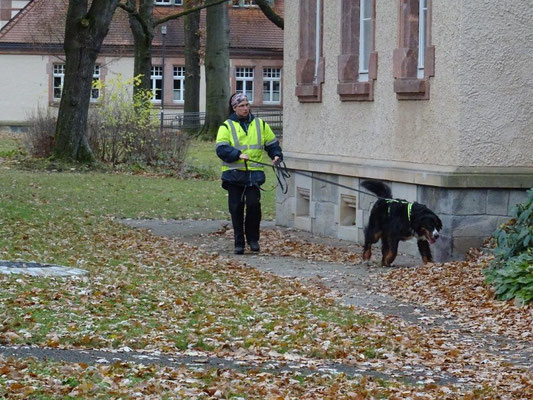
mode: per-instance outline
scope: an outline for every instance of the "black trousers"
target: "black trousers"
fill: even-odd
[[[246,187],[234,185],[227,185],[228,195],[228,204],[234,230],[234,234],[235,246],[244,246],[246,242],[258,242],[260,234],[261,209],[260,198],[260,189],[256,186]]]

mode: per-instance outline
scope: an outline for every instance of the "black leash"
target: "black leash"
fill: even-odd
[[[266,166],[271,166],[274,171],[279,184],[284,194],[286,194],[288,189],[288,185],[286,179],[291,176],[287,167],[284,161],[282,161],[277,165],[265,163],[255,160],[249,159],[248,161],[252,162]],[[360,193],[378,198],[383,198],[372,193],[353,188],[342,184],[307,174],[293,168],[294,173],[319,181]]]
[[[288,185],[286,181],[290,176],[290,173],[289,173],[285,163],[282,161],[280,161],[281,167],[275,166],[277,165],[269,164],[250,159],[248,160],[244,159],[245,169],[246,172],[249,172],[248,166],[248,162],[252,162],[260,164],[266,166],[272,167],[276,177],[279,185],[284,195],[288,192]],[[263,191],[270,191],[275,189],[275,185],[272,189],[266,190],[261,187],[258,188]]]

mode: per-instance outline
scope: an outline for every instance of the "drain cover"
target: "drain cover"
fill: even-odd
[[[65,277],[70,276],[81,276],[86,275],[88,271],[80,269],[56,265],[33,262],[9,261],[0,260],[0,273],[5,274],[22,274],[34,276],[61,276]]]

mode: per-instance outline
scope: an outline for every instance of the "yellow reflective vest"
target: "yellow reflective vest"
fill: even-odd
[[[219,128],[216,140],[216,146],[229,145],[239,150],[243,153],[248,155],[251,160],[262,161],[264,147],[274,143],[278,140],[270,127],[259,118],[255,117],[248,127],[248,132],[247,134],[238,122],[228,119]],[[234,169],[247,170],[243,159],[239,159],[231,163],[223,162],[222,171],[226,171]],[[264,170],[263,166],[252,161],[248,161],[248,170]]]

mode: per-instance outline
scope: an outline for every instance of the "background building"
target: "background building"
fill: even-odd
[[[13,17],[0,31],[0,85],[2,92],[0,99],[0,126],[15,127],[24,124],[30,114],[39,107],[45,110],[58,111],[64,72],[63,38],[67,1],[33,0],[29,2],[1,0],[2,10],[11,9]],[[245,90],[255,108],[281,110],[282,104],[281,90],[283,83],[283,31],[270,22],[253,2],[237,0],[228,3],[230,20],[230,74],[231,90]],[[152,88],[154,93],[154,107],[160,107],[162,99],[166,113],[181,112],[183,105],[185,64],[183,18],[166,22],[166,35],[161,35],[161,26],[157,26],[153,46]],[[133,40],[126,12],[118,8],[95,66],[94,79],[105,81],[121,73],[125,79],[133,77]],[[158,17],[182,11],[181,0],[156,0],[155,13]],[[201,86],[200,110],[205,111],[205,88]],[[283,12],[284,0],[277,0],[274,4],[278,12]],[[205,32],[205,9],[202,13],[201,32]],[[100,93],[94,90],[92,101],[97,104]],[[7,11],[2,11],[2,18],[7,16]],[[206,76],[203,66],[201,75]],[[18,14],[16,6],[22,8]],[[202,76],[202,86],[206,82]]]
[[[12,18],[22,9],[28,4],[28,0],[0,0],[0,29]]]

